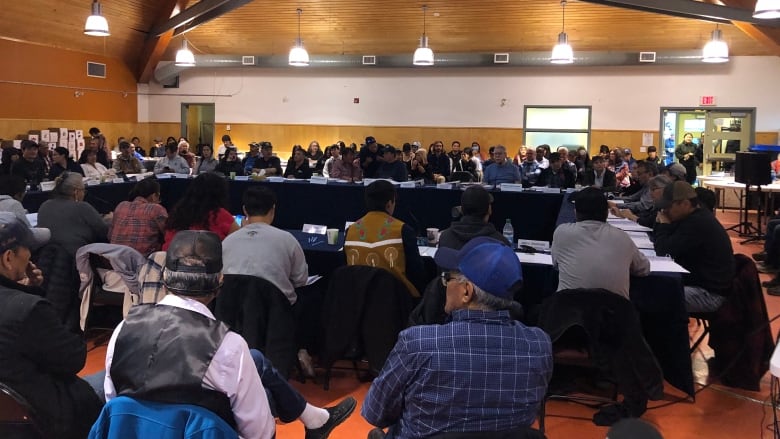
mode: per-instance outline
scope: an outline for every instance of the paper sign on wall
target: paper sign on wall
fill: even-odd
[[[642,134],[642,146],[650,146],[654,145],[654,133],[650,132],[645,132],[643,133]]]
[[[49,130],[41,130],[40,134],[41,142],[46,143],[47,143],[51,142],[50,138],[50,134]]]

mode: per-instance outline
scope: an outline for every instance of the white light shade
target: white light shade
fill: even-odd
[[[565,32],[561,32],[558,37],[558,44],[555,45],[552,51],[550,62],[554,64],[570,64],[574,62],[573,51],[572,47],[568,43],[567,36]]]
[[[92,14],[87,19],[85,24],[84,33],[91,36],[110,36],[107,20],[102,15],[102,11],[100,3],[96,0],[92,3]]]
[[[434,54],[432,50],[428,46],[428,40],[427,36],[423,35],[420,39],[420,46],[415,51],[413,57],[413,65],[420,66],[430,66],[434,65]]]
[[[729,51],[726,42],[722,40],[722,35],[721,30],[717,29],[712,32],[712,38],[704,47],[702,53],[702,61],[706,63],[721,63],[728,62],[729,58]]]
[[[773,19],[780,18],[780,0],[758,0],[756,3],[754,12],[752,17],[759,19]]]
[[[299,67],[308,66],[310,61],[309,54],[303,46],[302,40],[298,39],[295,46],[291,49],[289,54],[288,61],[289,65]]]
[[[185,40],[181,49],[177,51],[176,56],[175,65],[181,67],[192,67],[196,65],[194,55],[188,48],[186,40]]]

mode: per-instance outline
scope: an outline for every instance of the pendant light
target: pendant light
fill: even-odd
[[[780,18],[780,0],[758,0],[756,3],[753,15],[754,18],[761,19],[773,19]]]
[[[175,61],[175,65],[181,67],[193,67],[196,65],[194,56],[193,52],[189,50],[187,41],[184,39],[181,49],[177,51]]]
[[[716,28],[712,33],[712,37],[710,41],[706,43],[702,51],[702,61],[706,63],[721,63],[728,62],[729,58],[729,50],[726,42],[722,40],[722,33],[716,24]]]
[[[568,43],[568,38],[565,29],[565,12],[566,0],[561,1],[562,13],[562,31],[558,36],[558,41],[552,51],[550,62],[554,64],[571,64],[574,62],[573,51],[572,47]]]
[[[84,29],[84,34],[92,36],[110,36],[107,20],[103,17],[101,5],[98,0],[94,0],[92,4],[92,14],[87,18]]]
[[[298,16],[298,36],[296,40],[295,46],[291,49],[289,54],[288,61],[289,65],[298,67],[305,66],[309,66],[309,55],[303,46],[300,29],[300,24],[302,9],[298,8],[296,11]]]
[[[413,65],[420,66],[430,66],[434,65],[434,55],[432,50],[428,46],[428,38],[426,34],[426,17],[427,5],[422,5],[423,15],[423,33],[420,39],[420,46],[415,51],[413,57]]]

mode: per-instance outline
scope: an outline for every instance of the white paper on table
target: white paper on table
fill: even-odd
[[[654,257],[648,257],[650,264],[651,272],[661,272],[684,273],[690,273],[678,264],[672,259],[667,257],[652,256]]]
[[[322,276],[320,275],[312,275],[307,278],[307,281],[305,285],[308,286],[316,282],[321,279],[322,279]]]
[[[522,264],[533,264],[546,265],[553,266],[551,254],[542,253],[515,253]]]
[[[437,250],[437,247],[419,246],[418,249],[420,253],[421,256],[426,257],[434,257]]]
[[[654,245],[646,235],[644,236],[631,236],[632,240],[639,249],[654,249]]]
[[[26,217],[31,226],[32,227],[36,227],[37,225],[38,220],[37,219],[38,214],[36,213],[28,213],[27,215],[26,213]]]
[[[610,219],[608,218],[607,222],[611,225],[625,231],[640,231],[647,232],[652,231],[652,229],[638,224],[630,220],[622,218],[618,219]]]
[[[639,251],[647,257],[655,257],[656,255],[656,253],[654,249],[641,249],[640,247]]]

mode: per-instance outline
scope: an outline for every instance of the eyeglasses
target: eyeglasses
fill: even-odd
[[[452,281],[457,282],[469,282],[458,272],[451,272],[442,272],[440,276],[441,283],[445,287],[447,287],[448,283]]]

